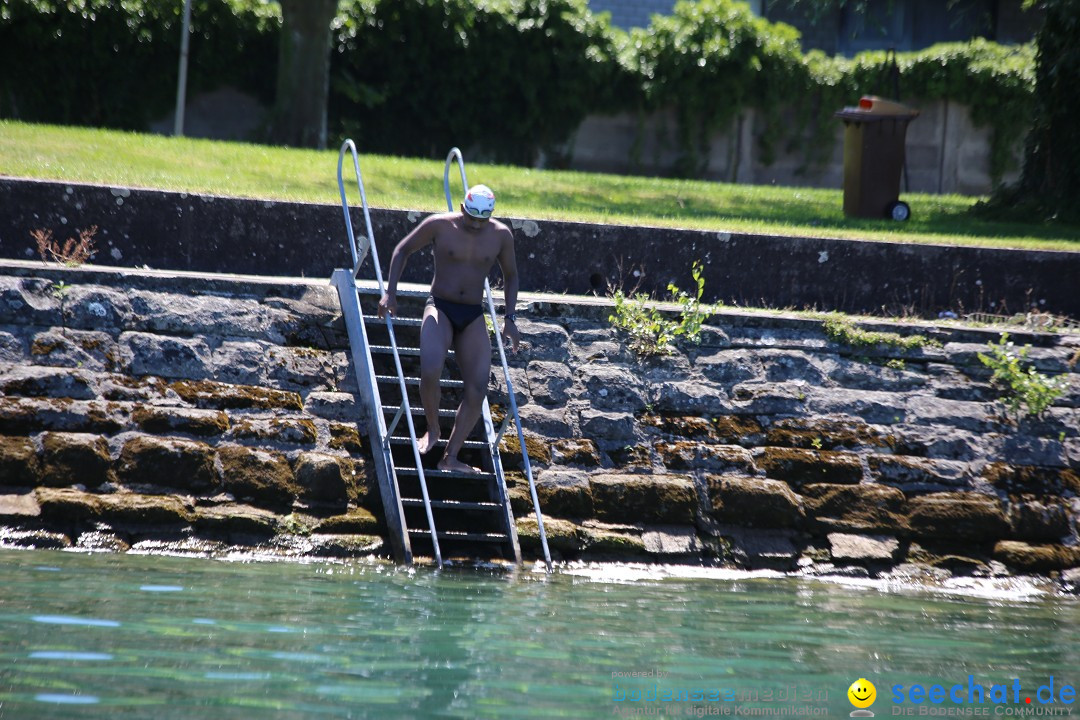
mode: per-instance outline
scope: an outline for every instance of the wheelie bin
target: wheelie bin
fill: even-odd
[[[897,221],[908,220],[911,211],[907,203],[899,200],[900,180],[904,165],[906,132],[908,124],[918,115],[919,111],[895,101],[869,95],[860,98],[858,106],[844,108],[834,114],[844,122],[844,178],[843,207],[845,215],[866,218],[890,218]]]

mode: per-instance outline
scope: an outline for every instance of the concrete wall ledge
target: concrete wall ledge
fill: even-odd
[[[601,295],[611,285],[664,293],[669,282],[689,288],[691,263],[703,261],[706,299],[739,306],[829,310],[860,313],[911,313],[934,317],[941,309],[1019,313],[1033,306],[1058,315],[1080,317],[1080,294],[1075,293],[1074,278],[1080,277],[1080,252],[1034,251],[760,235],[503,218],[514,229],[523,289],[545,292]],[[328,278],[333,269],[350,265],[340,206],[270,201],[83,184],[4,178],[0,180],[0,257],[26,260],[38,257],[31,231],[50,230],[59,241],[91,226],[98,226],[95,263],[178,271]],[[379,256],[385,266],[393,245],[427,213],[374,209],[370,213]],[[422,284],[431,276],[430,256],[415,256],[402,279]],[[357,234],[364,228],[360,210],[351,210]],[[635,269],[644,273],[640,278],[629,277]]]

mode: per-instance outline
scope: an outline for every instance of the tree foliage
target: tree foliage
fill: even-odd
[[[1035,91],[1031,127],[1026,144],[1021,178],[1017,183],[1001,190],[980,210],[994,216],[1015,216],[1065,222],[1080,222],[1080,137],[1080,58],[1080,0],[1029,0],[1028,5],[1041,7],[1046,15],[1036,40],[1038,47],[1035,70]]]
[[[0,5],[0,116],[44,122],[144,130],[151,120],[167,115],[175,103],[183,3],[172,0],[4,0]],[[272,96],[277,19],[275,6],[252,0],[193,0],[188,89],[190,96],[228,83],[242,88],[267,102]]]
[[[555,153],[589,112],[603,105],[619,82],[610,26],[591,15],[584,0],[402,0],[375,2],[370,0],[349,5],[340,20],[332,71],[332,111],[338,133],[366,138],[365,145],[398,154],[438,156],[454,145],[469,146],[478,142],[498,161],[532,164],[540,152]]]
[[[279,78],[271,138],[287,144],[322,145],[322,102],[319,79],[277,71],[290,65],[281,8],[315,19],[308,35],[331,39],[326,123],[332,142],[351,135],[366,151],[440,158],[454,144],[469,150],[471,158],[527,165],[565,163],[573,153],[573,135],[588,114],[670,115],[677,159],[667,174],[700,177],[710,152],[708,139],[751,109],[766,163],[777,151],[803,152],[808,170],[831,157],[837,125],[832,113],[867,93],[880,92],[889,57],[880,50],[846,58],[801,52],[795,29],[754,16],[745,4],[728,0],[681,1],[647,30],[622,31],[588,10],[586,0],[343,0],[332,22],[301,0],[194,0],[189,95],[230,84],[270,105]],[[0,6],[0,67],[20,70],[0,73],[0,117],[142,130],[172,109],[182,4],[176,0],[5,0]],[[1024,185],[1035,199],[1075,196],[1076,159],[1065,152],[1077,142],[1067,130],[1076,115],[1076,94],[1068,95],[1077,77],[1076,0],[1044,0],[1059,14],[1040,54],[1040,83],[1059,94],[1035,97],[1034,45],[1004,46],[982,40],[942,45],[895,57],[906,100],[954,100],[970,107],[974,121],[992,128],[991,176],[1001,178],[1036,109],[1043,115],[1030,147]],[[788,0],[822,7],[855,6],[864,0]],[[314,44],[311,54],[318,66],[323,52]],[[319,0],[325,11],[335,0]]]

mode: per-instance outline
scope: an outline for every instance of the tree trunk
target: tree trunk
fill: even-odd
[[[1077,89],[1080,81],[1080,0],[1044,0],[1036,4],[1045,10],[1044,23],[1037,36],[1036,83],[1032,127],[1027,139],[1021,178],[1015,185],[1004,188],[991,199],[990,210],[996,213],[1023,215],[1029,220],[1052,220],[1080,223],[1080,208],[1077,203],[1080,192],[1080,133],[1076,130],[1080,122],[1080,93]]]
[[[280,0],[283,22],[280,45],[276,98],[269,130],[269,140],[274,143],[298,147],[325,148],[327,141],[327,105],[329,82],[329,58],[331,39],[330,26],[338,8],[338,0]]]

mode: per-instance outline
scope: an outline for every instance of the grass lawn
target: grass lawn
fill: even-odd
[[[913,211],[908,223],[845,218],[840,189],[741,185],[715,182],[636,177],[468,163],[469,182],[492,185],[499,198],[498,215],[507,217],[672,227],[744,233],[1080,251],[1080,226],[990,222],[970,217],[967,210],[981,198],[953,195],[903,194]],[[339,150],[315,151],[91,129],[0,121],[0,176],[118,185],[230,196],[335,204],[339,202],[336,172]],[[372,207],[436,212],[445,209],[442,181],[444,161],[363,154],[360,159],[368,202]],[[344,170],[351,203],[359,203],[349,159]],[[462,195],[456,165],[450,174],[455,197]]]

